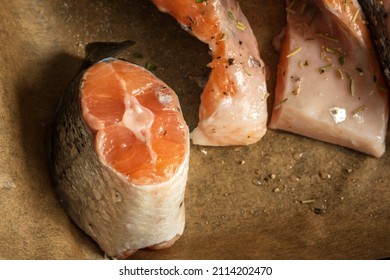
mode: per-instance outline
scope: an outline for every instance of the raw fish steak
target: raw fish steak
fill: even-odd
[[[147,70],[129,62],[111,57],[113,53],[119,52],[126,44],[90,45],[92,64],[83,71],[72,84],[60,105],[53,135],[52,157],[54,166],[53,171],[56,191],[65,209],[76,224],[85,232],[92,237],[109,256],[117,258],[125,258],[141,248],[163,249],[172,245],[183,232],[185,223],[184,196],[189,164],[189,132],[181,112],[178,98],[172,89]]]

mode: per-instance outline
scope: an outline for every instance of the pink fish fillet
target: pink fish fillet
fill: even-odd
[[[361,8],[356,0],[349,1],[335,0],[292,1],[287,0],[287,25],[280,55],[274,106],[270,124],[270,128],[284,130],[320,140],[340,145],[378,157],[384,153],[388,119],[389,115],[389,99],[387,86],[370,37]]]
[[[188,31],[202,41],[208,44],[211,50],[213,59],[208,65],[211,69],[210,75],[201,97],[198,127],[192,131],[191,136],[194,144],[214,146],[245,145],[251,144],[260,140],[266,132],[267,112],[266,100],[268,96],[265,78],[265,65],[260,57],[257,42],[249,23],[235,0],[209,0],[198,3],[194,0],[153,0],[154,4],[162,11],[170,14]]]

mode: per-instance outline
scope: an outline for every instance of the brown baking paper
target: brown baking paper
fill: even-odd
[[[197,83],[209,74],[206,65],[210,60],[207,46],[181,29],[174,19],[158,11],[150,1],[54,0],[30,1],[0,1],[0,128],[0,259],[103,259],[104,255],[95,242],[82,232],[67,216],[53,190],[50,174],[50,130],[56,107],[68,84],[77,73],[84,57],[84,47],[88,42],[133,40],[137,43],[123,54],[124,58],[141,65],[152,63],[158,67],[153,72],[173,88],[179,96],[186,121],[192,130],[196,125],[198,118],[199,96],[202,90]],[[344,148],[284,132],[269,130],[264,138],[256,144],[245,147],[204,147],[192,146],[189,177],[186,194],[186,226],[184,234],[171,249],[161,251],[139,250],[131,259],[375,259],[389,257],[390,250],[390,150],[378,159]],[[270,109],[273,102],[278,55],[271,46],[272,37],[279,33],[285,22],[284,0],[241,0],[241,7],[248,18],[259,42],[262,57],[269,67],[270,79],[268,83]]]

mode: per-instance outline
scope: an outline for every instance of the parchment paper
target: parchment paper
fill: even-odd
[[[154,73],[172,87],[179,96],[184,115],[191,130],[195,127],[198,119],[199,96],[202,90],[196,83],[208,74],[207,64],[210,60],[207,46],[182,30],[173,18],[158,11],[149,1],[121,0],[75,0],[9,1],[1,0],[0,5],[0,208],[0,259],[103,259],[104,255],[95,242],[83,233],[67,216],[54,192],[49,171],[50,132],[52,120],[60,97],[80,67],[84,56],[84,45],[89,42],[135,40],[136,44],[122,56],[141,65],[149,62],[158,66]],[[390,256],[390,151],[378,159],[334,145],[283,132],[269,130],[261,142],[247,147],[216,148],[192,146],[189,177],[186,194],[186,229],[179,241],[169,250],[158,251],[140,250],[131,259],[376,259]],[[273,101],[278,56],[271,46],[271,40],[285,24],[284,0],[240,0],[241,6],[250,21],[259,42],[262,57],[269,67],[270,77],[268,84],[270,109]]]

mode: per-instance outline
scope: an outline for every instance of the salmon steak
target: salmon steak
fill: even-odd
[[[189,131],[181,112],[178,97],[172,89],[146,69],[124,60],[110,57],[111,53],[107,52],[107,58],[101,55],[96,56],[100,51],[93,54],[101,60],[93,63],[79,75],[72,84],[60,104],[53,134],[52,143],[53,176],[56,190],[61,202],[69,215],[76,224],[96,241],[104,252],[111,257],[123,259],[142,248],[161,249],[169,247],[182,235],[185,224],[184,195],[189,165]]]
[[[258,142],[266,132],[267,114],[267,106],[266,101],[268,96],[266,84],[265,65],[260,57],[257,40],[245,16],[236,0],[210,0],[206,1],[184,0],[152,0],[158,9],[171,15],[179,22],[182,27],[203,42],[208,44],[212,54],[212,61],[208,65],[211,69],[208,80],[201,95],[198,126],[191,132],[191,138],[194,144],[212,146],[247,145]]]
[[[310,1],[298,0],[293,1],[287,0],[287,25],[284,31],[278,68],[274,105],[269,127],[273,129],[280,129],[330,143],[336,144],[374,156],[379,158],[385,151],[385,142],[389,112],[389,100],[388,91],[382,70],[372,43],[364,15],[357,1],[317,0]]]

